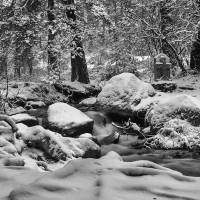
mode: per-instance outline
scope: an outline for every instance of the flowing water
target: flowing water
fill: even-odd
[[[106,154],[110,151],[115,151],[121,155],[124,161],[130,162],[138,160],[148,160],[162,165],[181,172],[186,175],[200,177],[200,152],[196,151],[182,150],[155,150],[147,148],[136,147],[135,145],[138,139],[138,136],[133,136],[121,135],[120,138],[119,143],[116,144],[104,145],[101,146],[102,156]],[[94,127],[95,135],[101,134],[105,132],[111,132],[116,130],[112,124],[112,120],[118,123],[122,122],[127,119],[117,117],[109,116],[99,111],[95,111],[95,108],[89,109],[86,107],[81,106],[73,105],[74,106],[87,114],[94,119]],[[40,125],[47,129],[48,129],[47,116],[47,106],[46,108],[42,108],[35,110],[30,110],[29,113],[34,116],[38,119]]]

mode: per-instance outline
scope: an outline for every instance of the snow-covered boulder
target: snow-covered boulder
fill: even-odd
[[[79,110],[65,103],[59,103],[61,102],[53,104],[48,108],[48,121],[50,130],[57,132],[58,132],[64,136],[74,136],[79,135],[85,133],[91,133],[93,128],[93,120]]]
[[[13,115],[21,113],[25,113],[27,111],[22,107],[21,106],[14,108],[9,108],[7,111],[8,116],[9,115]]]
[[[39,150],[43,151],[44,155],[48,155],[51,158],[58,161],[59,160],[65,160],[70,159],[74,157],[95,157],[95,158],[100,156],[100,147],[95,143],[91,140],[87,138],[77,138],[63,137],[59,134],[46,129],[40,126],[28,127],[24,125],[18,125],[19,130],[18,133],[18,138],[19,138],[24,141],[25,144],[30,148],[35,148]]]
[[[200,101],[196,98],[189,95],[180,94],[178,95],[170,95],[165,98],[160,99],[159,103],[151,107],[151,108],[146,114],[146,121],[150,124],[151,128],[151,130],[155,133],[163,127],[165,123],[172,119],[181,119],[186,121],[190,123],[191,125],[196,126],[200,126]]]
[[[66,95],[70,95],[71,98],[75,101],[79,101],[85,98],[92,97],[90,96],[95,96],[99,94],[101,90],[101,87],[97,85],[93,84],[85,84],[75,81],[76,82],[66,81],[59,81],[54,84],[55,88],[58,92],[61,92],[65,94]]]
[[[16,147],[12,143],[5,139],[5,137],[1,136],[0,137],[0,153],[3,154],[1,153],[15,155],[17,154],[17,150]]]
[[[39,91],[42,86],[38,83],[34,83],[30,82],[31,83],[19,83],[17,87],[11,87],[9,93],[8,98],[11,100],[17,101],[17,104],[21,106],[24,106],[27,100],[28,101],[39,101],[40,99],[40,98],[37,93],[37,91]]]
[[[30,109],[35,109],[45,107],[45,103],[42,101],[28,101],[25,106],[25,108]]]
[[[91,106],[95,106],[97,99],[96,97],[92,97],[85,99],[80,102],[79,104],[81,105],[90,107]]]
[[[196,127],[191,125],[189,122],[179,119],[172,119],[164,124],[164,127],[159,130],[157,135],[154,136],[147,140],[148,145],[152,148],[159,149],[200,149],[200,127]]]
[[[23,123],[27,125],[28,126],[33,126],[38,124],[38,123],[37,119],[33,116],[30,115],[26,113],[21,113],[17,114],[10,116],[12,120],[14,120],[15,123]]]
[[[155,95],[155,91],[153,87],[149,84],[144,82],[136,77],[134,74],[130,73],[122,73],[122,74],[112,77],[106,84],[103,88],[101,93],[98,95],[97,99],[97,103],[98,105],[101,109],[109,112],[123,114],[131,116],[133,115],[133,111],[136,106],[141,102],[141,100]]]
[[[85,133],[83,134],[82,134],[78,137],[81,138],[87,138],[92,139],[93,137],[93,135],[89,133]]]

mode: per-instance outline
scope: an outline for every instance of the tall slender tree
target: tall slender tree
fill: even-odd
[[[79,28],[77,24],[76,10],[75,4],[74,0],[61,0],[63,4],[66,8],[66,14],[70,27],[74,33],[74,36],[72,41],[71,44],[72,49],[71,54],[71,81],[78,81],[82,83],[86,83],[86,84],[90,82],[88,73],[86,60],[82,42],[81,34],[81,30]]]
[[[199,21],[196,28],[195,40],[193,41],[191,50],[190,59],[190,67],[191,69],[195,69],[199,71],[200,71],[200,21]],[[196,0],[196,4],[198,9],[199,14],[200,12],[200,0]]]
[[[15,3],[13,0],[12,2],[5,4],[2,3],[0,6],[0,39],[1,37],[0,44],[0,75],[7,74],[8,58],[9,47],[11,42],[11,36],[12,22],[8,21],[8,19],[14,15],[14,7]]]
[[[57,33],[55,25],[55,20],[56,18],[54,12],[55,7],[55,3],[54,0],[48,0],[48,13],[47,11],[48,17],[48,26],[49,24],[48,33],[48,70],[49,76],[52,82],[54,82],[59,79],[60,73],[59,67],[58,64],[58,53],[55,48],[55,38]]]
[[[186,71],[184,67],[183,63],[177,52],[177,51],[173,45],[169,42],[168,35],[170,35],[171,32],[173,32],[173,25],[174,21],[172,17],[171,16],[171,12],[173,12],[174,6],[174,1],[170,0],[165,0],[160,2],[160,15],[161,21],[160,19],[161,32],[163,36],[161,39],[161,48],[162,52],[169,56],[171,59],[171,61],[174,66],[177,64],[184,72]]]

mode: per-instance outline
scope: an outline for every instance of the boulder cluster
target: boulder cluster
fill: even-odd
[[[127,116],[143,125],[143,134],[147,136],[147,140],[145,144],[152,148],[171,149],[198,149],[200,142],[200,100],[189,95],[158,92],[149,84],[138,79],[134,74],[124,73],[112,78],[105,86],[97,98],[97,103],[106,110],[115,114],[120,113]],[[147,133],[152,136],[148,138]],[[166,85],[170,85],[167,81]]]
[[[66,83],[57,83],[56,88],[59,90],[63,89],[66,93],[75,95],[79,97],[79,106],[96,107],[98,112],[93,111],[83,112],[71,105],[64,93],[62,98],[57,96],[55,102],[45,101],[51,94],[50,89],[41,84],[35,84],[23,87],[21,95],[15,93],[20,86],[13,85],[9,98],[11,102],[15,102],[16,107],[12,108],[8,107],[8,115],[0,115],[0,163],[4,165],[22,165],[44,170],[54,170],[62,166],[71,160],[78,157],[91,158],[99,158],[102,154],[101,149],[101,145],[109,145],[113,143],[120,143],[134,145],[130,141],[126,141],[121,138],[124,133],[130,135],[131,141],[135,141],[135,135],[142,139],[144,146],[156,149],[198,149],[200,146],[200,101],[196,98],[189,95],[166,93],[156,91],[152,85],[137,78],[134,74],[128,73],[123,73],[110,79],[101,90],[97,87],[86,85],[74,87]],[[46,127],[42,126],[40,118],[29,114],[31,110],[37,112],[41,108],[46,108]],[[114,123],[108,115],[125,117],[127,120],[124,126]],[[72,93],[68,91],[73,87]],[[89,96],[89,100],[84,98]]]
[[[66,103],[70,101],[68,96],[62,93],[56,91],[56,86],[51,88],[44,84],[28,83],[11,83],[9,86],[9,92],[7,97],[8,102],[5,106],[6,114],[0,114],[0,163],[3,165],[10,165],[25,166],[41,170],[54,170],[62,166],[71,160],[78,157],[91,158],[96,158],[100,157],[100,147],[91,134],[94,121],[82,112]],[[82,98],[88,95],[90,90],[92,95],[94,91],[98,91],[93,85],[85,85],[80,88],[76,82],[73,87],[70,83],[71,92],[75,90],[76,86],[76,93]],[[46,112],[42,117],[46,117],[48,129],[45,129],[42,125],[42,119],[39,115],[39,110]]]

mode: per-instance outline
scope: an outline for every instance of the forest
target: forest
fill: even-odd
[[[11,0],[0,0],[0,200],[65,200],[69,198],[76,200],[115,200],[119,199],[126,200],[200,200],[200,37],[200,0]]]
[[[2,0],[1,5],[0,31],[1,37],[0,66],[1,78],[9,77],[9,79],[22,80],[36,79],[48,78],[49,82],[58,79],[70,79],[70,69],[72,69],[71,78],[72,81],[77,80],[84,83],[89,83],[87,68],[91,79],[107,80],[114,75],[124,72],[128,72],[135,73],[143,67],[146,72],[150,75],[152,66],[152,59],[158,54],[162,52],[169,56],[174,68],[177,67],[184,72],[189,68],[198,68],[197,61],[198,43],[193,45],[194,40],[198,40],[199,1],[189,0],[169,0],[163,1],[133,0],[117,1],[113,0],[109,1],[97,0],[72,1],[62,0],[58,1],[54,0],[45,1],[35,0]],[[190,57],[192,51],[195,57],[190,65]],[[145,58],[150,58],[145,62],[141,62],[140,57]],[[76,77],[76,70],[80,76]]]

